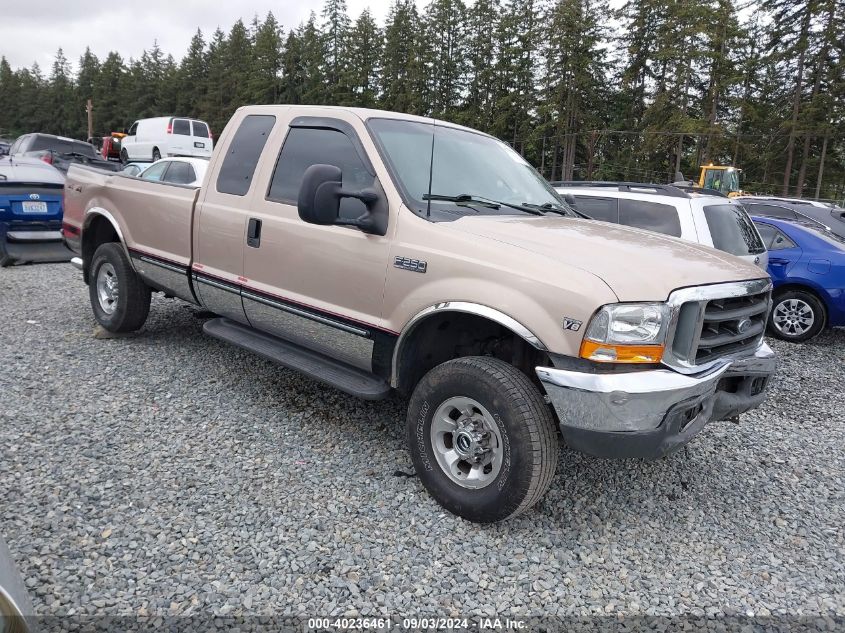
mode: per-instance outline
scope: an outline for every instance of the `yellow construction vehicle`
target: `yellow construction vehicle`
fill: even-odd
[[[740,188],[739,177],[741,170],[731,166],[716,166],[712,164],[701,166],[698,186],[702,188],[714,189],[731,197],[737,196],[743,193]]]

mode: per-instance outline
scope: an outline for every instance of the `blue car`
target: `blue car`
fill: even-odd
[[[773,281],[773,308],[769,318],[768,329],[771,335],[787,341],[800,342],[813,338],[826,327],[845,326],[845,239],[818,226],[765,217],[754,216],[753,220],[769,252],[768,271]]]
[[[69,261],[73,254],[64,245],[61,232],[62,225],[64,177],[58,170],[38,159],[7,157],[0,157],[0,266],[8,266],[16,263]]]

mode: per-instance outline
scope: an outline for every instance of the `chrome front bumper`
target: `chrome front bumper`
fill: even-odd
[[[588,453],[610,457],[637,457],[652,458],[664,455],[686,443],[710,421],[729,419],[758,406],[764,399],[769,380],[777,368],[774,352],[762,342],[751,356],[727,357],[702,374],[686,375],[667,369],[660,369],[621,373],[592,373],[537,366],[536,371],[558,416],[563,436],[570,446]]]

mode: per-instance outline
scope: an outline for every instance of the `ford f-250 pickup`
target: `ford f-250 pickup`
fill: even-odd
[[[120,333],[143,327],[154,290],[190,302],[219,315],[203,324],[206,334],[249,350],[355,396],[379,400],[395,390],[408,396],[407,437],[413,462],[424,486],[443,507],[474,522],[493,522],[518,514],[536,504],[551,483],[559,457],[559,434],[569,446],[599,456],[656,458],[683,446],[711,421],[731,419],[762,403],[776,362],[763,337],[772,286],[762,270],[728,254],[665,236],[578,218],[548,184],[509,146],[485,134],[445,122],[401,114],[349,108],[274,105],[241,107],[222,133],[201,189],[150,181],[73,166],[66,184],[65,236],[88,285],[95,319],[106,329]]]

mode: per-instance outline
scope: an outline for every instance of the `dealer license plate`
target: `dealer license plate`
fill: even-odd
[[[203,148],[205,147],[204,142],[194,142],[194,146],[197,148]]]

